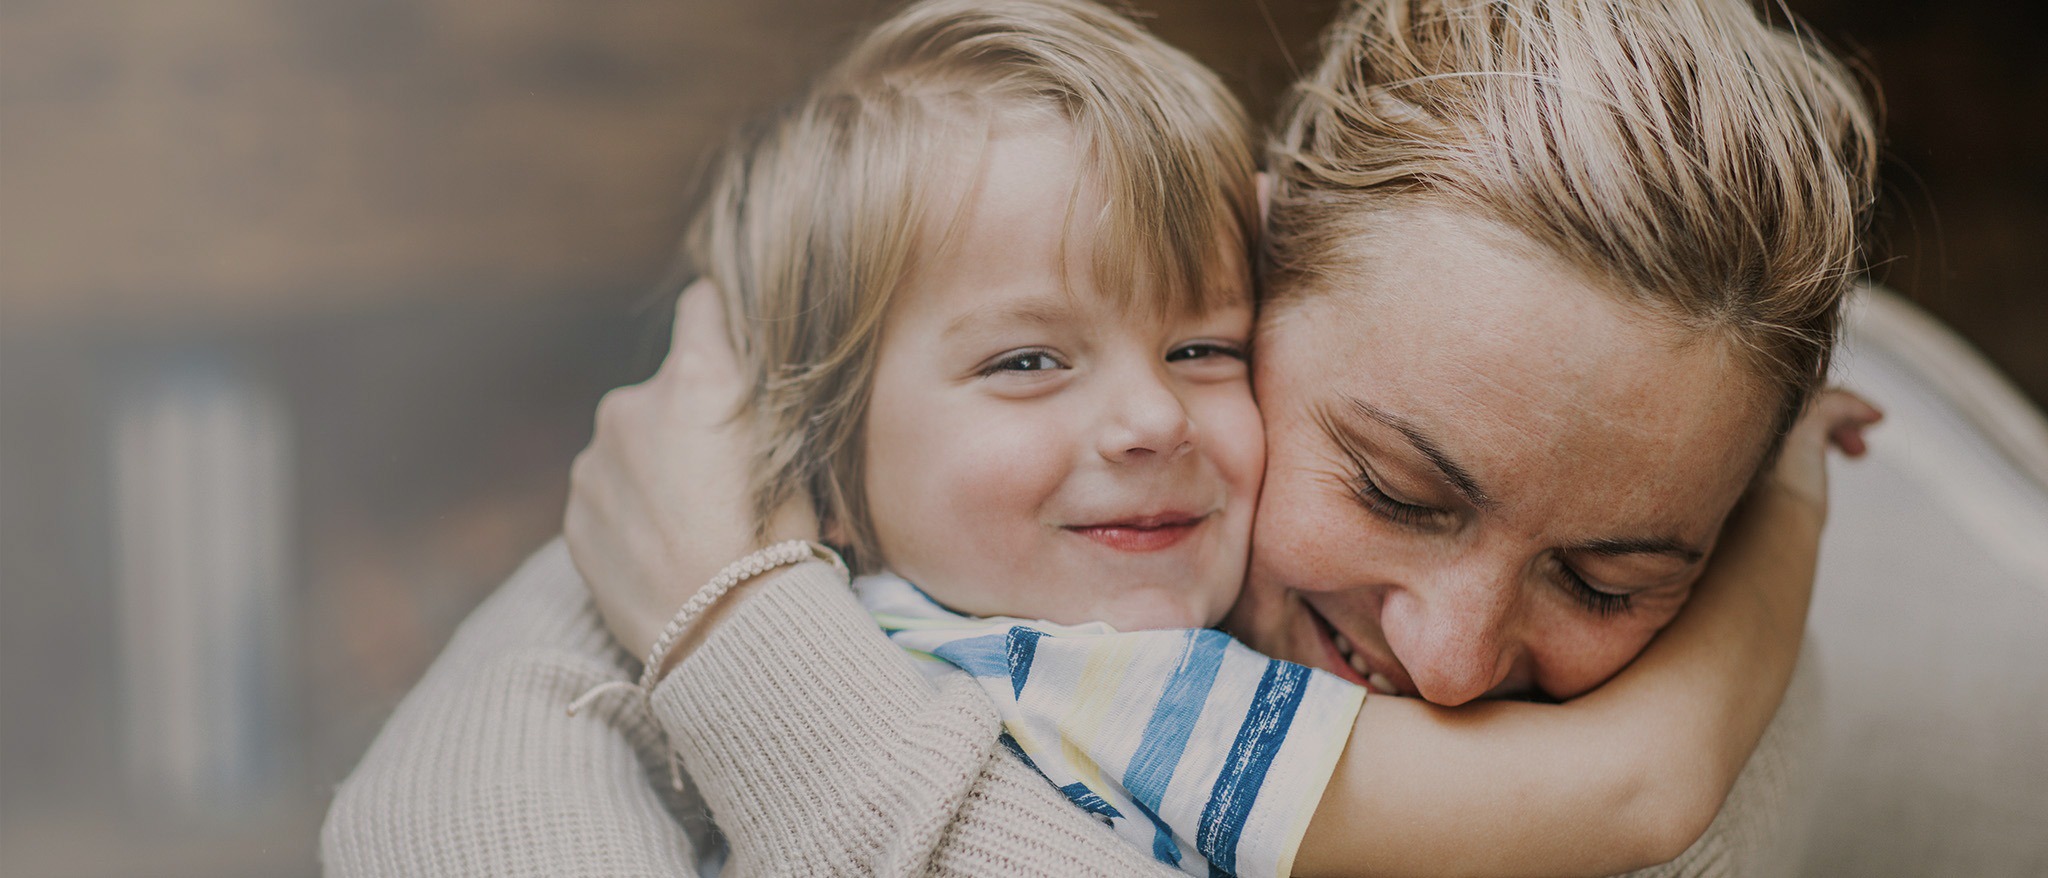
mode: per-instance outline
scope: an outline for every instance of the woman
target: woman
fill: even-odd
[[[1838,66],[1756,21],[1745,5],[1703,2],[1647,10],[1610,4],[1363,4],[1334,27],[1322,65],[1298,91],[1275,145],[1257,386],[1268,425],[1269,459],[1249,582],[1228,627],[1267,654],[1352,673],[1441,706],[1504,695],[1579,697],[1629,662],[1678,613],[1728,514],[1823,375],[1871,186],[1873,145],[1867,114]],[[702,640],[656,693],[651,714],[627,703],[609,708],[618,734],[593,736],[588,718],[559,717],[561,704],[628,665],[562,582],[568,570],[547,552],[471,622],[385,733],[337,804],[324,847],[336,871],[400,871],[424,861],[439,871],[689,869],[690,844],[643,773],[664,732],[713,807],[740,863],[801,873],[826,870],[1128,873],[1144,867],[994,744],[993,721],[974,692],[930,691],[828,578],[806,567],[758,580],[693,630]],[[592,451],[579,464],[568,530],[607,624],[636,655],[694,586],[753,545],[720,476],[745,452],[700,415],[719,411],[713,338],[683,339],[657,379],[606,404]],[[497,771],[455,771],[427,746],[442,728]],[[1454,819],[1389,815],[1370,830],[1455,829]],[[393,836],[432,839],[431,850],[373,848],[383,819]],[[832,661],[796,660],[788,638],[822,647]],[[1445,714],[1445,741],[1472,725],[1471,714]],[[1704,864],[1741,832],[1693,850]],[[1778,698],[1781,677],[1758,680],[1758,697]]]

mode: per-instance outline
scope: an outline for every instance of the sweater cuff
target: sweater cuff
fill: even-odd
[[[680,758],[731,839],[736,857],[771,856],[779,863],[844,861],[851,847],[933,844],[985,764],[997,741],[997,717],[980,692],[970,686],[936,690],[872,621],[832,566],[809,561],[761,581],[656,688],[651,706]]]

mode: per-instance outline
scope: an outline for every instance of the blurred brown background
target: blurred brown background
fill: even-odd
[[[663,278],[705,152],[736,123],[788,97],[858,28],[894,7],[880,2],[558,2],[423,0],[8,0],[0,9],[0,689],[0,871],[10,875],[313,875],[316,826],[330,791],[466,611],[557,527],[566,471],[600,393],[650,371],[665,331]],[[2030,53],[2048,15],[2024,0],[1802,0],[1791,7],[1884,83],[1890,142],[1881,280],[1907,292],[1962,331],[2040,402],[2048,393],[2048,109],[2048,75]],[[1143,1],[1155,29],[1217,68],[1263,118],[1312,44],[1335,4],[1245,0]]]

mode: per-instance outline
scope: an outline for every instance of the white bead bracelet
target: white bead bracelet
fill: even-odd
[[[789,540],[754,552],[726,566],[682,606],[661,632],[651,649],[639,681],[640,688],[651,696],[661,666],[666,660],[676,641],[694,620],[735,586],[770,570],[815,558],[831,563],[843,577],[850,575],[846,564],[837,552],[819,543],[806,540]]]
[[[617,690],[635,691],[645,698],[651,698],[660,668],[677,640],[700,615],[735,586],[770,570],[816,558],[831,563],[841,576],[850,579],[848,567],[837,552],[819,543],[805,540],[789,540],[754,552],[726,566],[683,605],[665,627],[650,650],[638,683],[615,679],[595,686],[573,701],[567,709],[572,717],[604,693]],[[669,773],[672,787],[679,791],[683,789],[683,780],[677,754],[671,746],[668,750]]]

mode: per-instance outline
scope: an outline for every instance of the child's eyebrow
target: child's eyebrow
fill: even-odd
[[[1046,327],[1066,324],[1073,319],[1073,309],[1069,304],[1051,297],[1034,297],[992,306],[974,309],[960,315],[949,322],[942,334],[950,336],[989,325],[1000,326],[1020,323]]]

